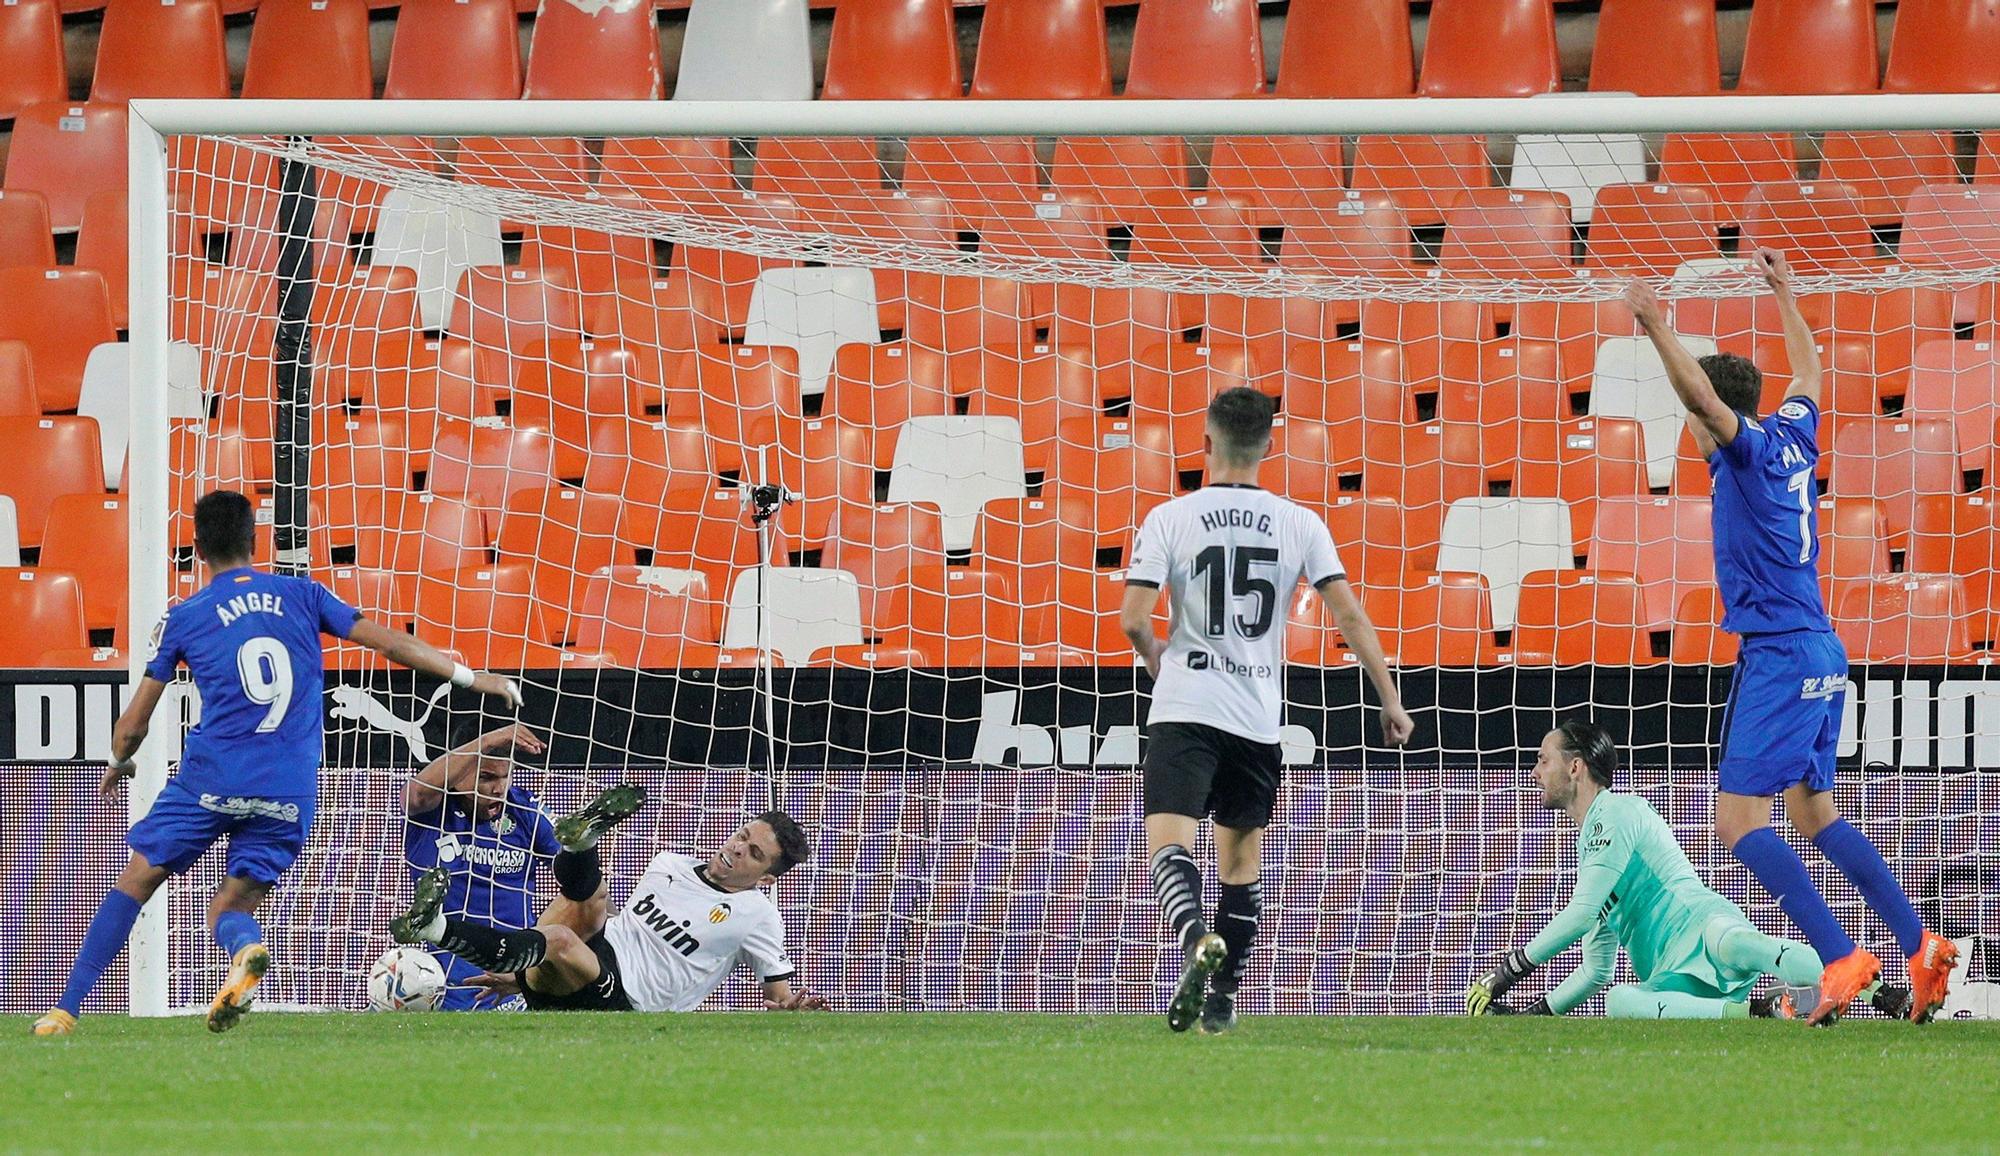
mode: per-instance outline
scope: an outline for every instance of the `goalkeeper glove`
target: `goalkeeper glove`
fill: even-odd
[[[1504,995],[1513,985],[1533,971],[1537,965],[1530,960],[1523,949],[1517,948],[1505,954],[1493,969],[1475,979],[1466,992],[1466,1011],[1468,1015],[1487,1014],[1495,1000]]]

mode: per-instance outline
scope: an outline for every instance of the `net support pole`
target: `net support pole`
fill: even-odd
[[[167,608],[170,559],[169,510],[169,241],[168,178],[164,138],[134,109],[128,119],[130,318],[129,462],[125,495],[129,520],[128,558],[129,620],[148,636]],[[128,944],[130,1014],[158,1017],[169,1013],[167,911],[176,882],[170,879],[143,908]],[[142,819],[165,784],[170,751],[178,745],[180,695],[169,695],[161,700],[168,717],[136,754],[137,770],[129,788],[130,821]],[[129,685],[136,686],[150,657],[151,645],[133,644],[129,658]]]
[[[288,156],[282,161],[278,221],[281,236],[278,263],[278,312],[273,347],[275,401],[274,430],[274,568],[280,573],[303,576],[309,570],[309,503],[312,447],[311,435],[312,349],[309,317],[315,286],[315,266],[312,230],[316,212],[316,181],[312,166],[297,156]]]

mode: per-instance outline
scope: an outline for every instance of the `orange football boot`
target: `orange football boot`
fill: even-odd
[[[1858,947],[1850,954],[1825,966],[1820,982],[1820,1001],[1807,1018],[1807,1024],[1816,1026],[1828,1024],[1844,1013],[1851,1002],[1879,978],[1881,967],[1879,959],[1864,948]]]
[[[207,1026],[211,1032],[221,1033],[232,1029],[250,1009],[255,989],[268,970],[270,959],[268,950],[263,943],[252,943],[239,950],[234,958],[226,980],[213,1002],[207,1018]]]
[[[1959,951],[1954,943],[1934,933],[1925,931],[1919,951],[1909,958],[1908,970],[1911,981],[1912,995],[1909,1007],[1909,1020],[1917,1024],[1929,1023],[1942,1006],[1948,994],[1950,976],[1958,963]]]

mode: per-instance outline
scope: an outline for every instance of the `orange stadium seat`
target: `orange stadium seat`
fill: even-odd
[[[755,193],[787,195],[802,203],[815,198],[866,196],[881,192],[885,180],[873,138],[768,137],[758,141],[750,186]]]
[[[588,434],[588,457],[582,484],[589,492],[613,494],[634,507],[657,506],[668,490],[699,489],[717,484],[706,437],[697,420],[688,418],[644,420],[621,418],[601,419],[591,424]],[[651,542],[650,530],[644,540]]]
[[[0,476],[0,492],[14,499],[20,546],[30,549],[40,547],[51,509],[58,498],[68,494],[100,495],[106,490],[97,422],[91,418],[68,416],[0,418],[0,460],[18,464]]]
[[[1745,248],[1770,247],[1785,251],[1794,270],[1805,273],[1855,272],[1879,263],[1865,205],[1851,187],[1834,181],[1790,181],[1756,186],[1743,206],[1742,243]]]
[[[1279,213],[1284,230],[1279,263],[1285,269],[1307,274],[1408,276],[1411,252],[1409,223],[1399,209],[1378,197],[1375,201],[1344,200],[1332,206],[1304,206]],[[1335,313],[1336,322],[1358,320],[1359,308]],[[1321,307],[1343,304],[1334,302]]]
[[[838,347],[821,413],[848,423],[881,431],[892,430],[914,416],[939,416],[954,413],[946,382],[946,358],[941,350],[918,343],[870,344],[850,343]]]
[[[1970,658],[1973,651],[1969,627],[1972,619],[1963,585],[1957,577],[1913,574],[1902,574],[1852,582],[1842,591],[1834,616],[1835,629],[1855,660],[1865,662],[1943,662]]]
[[[1399,503],[1388,497],[1365,497],[1354,494],[1342,494],[1321,510],[1345,567],[1359,582],[1362,575],[1392,575],[1424,567],[1412,561],[1412,547],[1407,543],[1409,523]],[[1433,531],[1427,561],[1434,562],[1437,542]]]
[[[477,668],[514,669],[552,664],[549,648],[534,641],[547,634],[538,619],[531,593],[531,575],[527,566],[493,565],[443,572],[419,572],[411,603],[417,637],[443,650],[456,653],[465,664]]]
[[[1986,471],[1986,480],[1992,481],[1992,437],[2000,411],[2000,355],[1992,341],[1960,341],[1945,339],[1928,342],[1918,350],[1902,412],[1909,416],[1944,418],[1952,420],[1965,469]]]
[[[462,137],[453,163],[456,176],[463,183],[539,195],[580,199],[590,194],[589,157],[580,139],[555,137]]]
[[[1630,419],[1602,417],[1579,417],[1561,421],[1520,423],[1519,456],[1512,493],[1523,496],[1560,497],[1568,503],[1575,540],[1581,542],[1590,539],[1601,499],[1648,493],[1647,464],[1639,423]]]
[[[754,445],[775,447],[774,469],[786,487],[801,498],[781,512],[780,525],[796,548],[806,550],[823,548],[834,516],[848,506],[870,507],[876,500],[878,470],[887,470],[895,439],[892,433],[827,417],[787,417],[760,419],[749,432]]]
[[[83,220],[78,234],[75,263],[78,268],[95,271],[103,278],[109,298],[113,328],[122,331],[129,328],[129,289],[128,264],[131,238],[128,226],[127,193],[121,189],[108,189],[92,194],[86,202]]]
[[[25,342],[10,339],[0,341],[0,417],[40,417],[42,412],[39,396],[35,388],[30,349]]]
[[[512,100],[522,95],[523,76],[516,16],[511,0],[456,0],[449,4],[419,4],[399,9],[383,94],[388,99]]]
[[[1738,637],[1721,629],[1723,610],[1718,592],[1712,585],[1690,591],[1681,598],[1674,614],[1671,659],[1676,664],[1728,666],[1736,661],[1740,646]]]
[[[1324,505],[1337,495],[1341,464],[1334,451],[1335,431],[1325,423],[1303,418],[1285,417],[1274,423],[1271,447],[1259,470],[1260,485],[1303,504]]]
[[[1670,276],[1682,262],[1720,257],[1716,208],[1708,188],[1659,184],[1613,184],[1599,189],[1588,231],[1586,264],[1593,268],[1626,275]]]
[[[1493,183],[1483,136],[1363,136],[1357,139],[1351,184],[1356,191],[1385,193],[1416,227],[1443,223],[1447,210],[1465,191],[1488,188]]]
[[[1302,218],[1319,214],[1323,209],[1337,204],[1344,188],[1344,141],[1336,136],[1307,136],[1303,137],[1224,137],[1215,139],[1209,167],[1209,187],[1246,211],[1255,225],[1266,226],[1279,223],[1282,213],[1288,210]]]
[[[47,199],[39,192],[20,190],[0,193],[0,267],[17,266],[50,267],[56,264]]]
[[[939,660],[930,665],[965,666],[1001,665],[1010,660],[995,651],[1010,652],[1021,644],[1021,604],[1008,577],[990,570],[925,563],[910,567],[891,590],[876,628],[893,644],[911,645]]]
[[[415,621],[409,602],[415,582],[414,575],[400,575],[388,571],[348,565],[320,569],[312,575],[343,601],[357,609],[363,617],[394,631],[409,632]],[[372,650],[350,643],[326,639],[326,653],[331,669],[382,671],[390,670],[390,663]]]
[[[1879,82],[1874,0],[1755,0],[1745,38],[1737,92],[1757,95],[1862,93],[1876,91]]]
[[[576,4],[544,4],[537,10],[532,47],[526,69],[523,95],[530,99],[585,100],[659,100],[665,91],[654,5],[603,5],[594,10]]]
[[[608,199],[634,198],[647,205],[679,211],[691,206],[715,206],[726,200],[737,190],[726,138],[610,138],[604,142],[599,164],[598,191]]]
[[[571,612],[582,604],[584,583],[592,573],[606,566],[633,564],[636,559],[633,545],[619,539],[621,503],[616,495],[584,491],[568,485],[513,493],[498,520],[495,546],[499,561],[525,564],[531,569],[533,594],[548,635],[538,641],[559,643],[572,637]]]
[[[50,223],[59,232],[79,228],[88,196],[100,190],[125,187],[127,177],[126,110],[120,105],[108,103],[83,104],[58,101],[23,108],[13,121],[11,147],[6,155],[5,190],[39,192],[47,199]]]
[[[959,97],[963,91],[952,2],[945,0],[849,0],[837,8],[828,46],[821,99],[931,100]]]
[[[1032,591],[1043,596],[1051,587],[1058,567],[1084,570],[1109,568],[1099,563],[1115,550],[1122,565],[1125,546],[1136,527],[1130,515],[1099,521],[1100,494],[1046,485],[1039,496],[991,501],[982,510],[971,551],[976,564],[1005,576],[1025,602]]]
[[[1890,538],[1900,538],[1907,525],[1895,526],[1891,524],[1886,501],[1860,497],[1823,498],[1818,502],[1819,569],[1822,575],[1838,579],[1886,573],[1890,570]]]
[[[788,347],[738,345],[705,346],[682,358],[668,385],[668,413],[676,412],[673,394],[677,391],[697,399],[702,425],[711,438],[728,445],[745,446],[749,428],[761,419],[802,413],[797,351]]]
[[[419,571],[448,571],[490,563],[491,538],[485,516],[479,509],[459,499],[435,494],[362,490],[356,496],[355,562],[364,568],[387,569],[402,575]]]
[[[623,502],[620,536],[640,551],[651,551],[651,565],[701,571],[713,596],[726,599],[736,571],[757,565],[758,545],[736,488],[720,488],[713,483],[668,490],[656,501],[644,504]]]
[[[1434,97],[1522,97],[1558,91],[1561,79],[1556,40],[1554,10],[1548,0],[1434,0],[1419,80],[1419,94]]]
[[[1110,397],[1129,397],[1134,418],[1169,426],[1173,451],[1183,469],[1198,469],[1203,449],[1206,410],[1211,399],[1223,390],[1248,385],[1274,394],[1283,380],[1252,361],[1247,346],[1200,346],[1175,343],[1146,350],[1130,367],[1100,377],[1100,388]]]
[[[1154,422],[1137,422],[1128,417],[1067,418],[1059,423],[1053,452],[1049,456],[1045,482],[1084,492],[1133,491],[1143,499],[1166,500],[1179,492],[1177,472],[1167,426]]]
[[[1257,0],[1215,0],[1203,5],[1142,5],[1134,30],[1124,96],[1143,99],[1176,98],[1224,99],[1254,96],[1263,92],[1265,74]]]
[[[906,571],[917,566],[942,565],[945,560],[940,516],[934,506],[905,503],[842,505],[829,523],[822,565],[831,569],[844,569],[853,574],[860,585],[864,634],[877,632],[888,612],[891,593]]]
[[[1903,225],[1898,254],[1909,265],[1952,268],[1985,268],[2000,262],[2000,187],[1990,184],[1963,185],[1948,183],[1924,186],[1911,193],[1902,213]]]
[[[971,89],[971,96],[1004,99],[1074,99],[1112,96],[1112,88],[1106,24],[1100,0],[989,0],[985,7]]]
[[[1237,205],[1224,198],[1200,194],[1180,200],[1161,199],[1134,222],[1128,259],[1132,264],[1190,266],[1229,270],[1246,270],[1263,265],[1262,247],[1252,222]]]
[[[1744,205],[1755,186],[1794,180],[1798,171],[1795,143],[1790,133],[1757,134],[1669,133],[1662,146],[1659,177],[1662,182],[1677,187],[1703,188],[1713,197],[1719,224],[1734,224],[1740,220]]]
[[[515,267],[471,267],[461,277],[455,294],[460,304],[452,310],[447,336],[468,338],[475,347],[503,350],[517,357],[531,346],[581,336],[580,300],[568,274],[558,270]]]
[[[598,421],[642,415],[646,399],[659,396],[659,387],[653,379],[663,376],[647,360],[657,351],[635,350],[612,343],[562,338],[544,345],[531,346],[518,363],[508,416],[514,426],[546,429],[554,439],[553,471],[557,478],[574,479],[584,474],[591,445],[590,431]]]
[[[631,566],[611,566],[589,575],[584,584],[582,605],[577,617],[577,649],[609,653],[619,665],[643,669],[680,667],[689,642],[710,645],[717,643],[718,596],[709,590],[705,576],[696,571],[661,571]]]
[[[1934,0],[1928,3],[1899,4],[1882,89],[1892,92],[2000,92],[2000,11],[1980,0]]]
[[[1910,527],[1916,499],[1922,495],[1955,494],[1961,492],[1961,472],[1953,423],[1945,418],[1851,418],[1838,423],[1832,441],[1833,456],[1832,493],[1839,497],[1873,498],[1881,503],[1891,529],[1898,534]]]
[[[485,510],[498,510],[518,491],[544,488],[553,482],[553,438],[546,430],[506,426],[469,426],[455,422],[440,427],[431,461],[427,484],[434,494],[463,494],[467,501]]]
[[[38,562],[43,569],[73,574],[81,584],[86,626],[94,631],[115,629],[125,597],[129,563],[127,552],[127,516],[124,497],[118,495],[77,493],[59,496],[50,504],[47,528]]]
[[[507,369],[503,353],[495,349],[478,349],[462,339],[426,340],[408,347],[408,357],[392,360],[401,346],[391,346],[379,351],[387,364],[364,381],[362,404],[403,417],[412,471],[428,471],[439,430],[496,416],[499,399],[506,394]]]
[[[1090,666],[1128,666],[1136,664],[1136,656],[1118,624],[1125,591],[1124,573],[1065,569],[1058,571],[1054,585],[1048,591],[1024,593],[1026,646],[1037,649],[1080,653]],[[1164,628],[1164,612],[1155,614],[1156,623]]]
[[[115,646],[105,647],[90,646],[80,648],[62,647],[43,652],[40,666],[45,669],[126,671],[130,660],[123,650]]]
[[[121,102],[138,97],[208,99],[230,97],[230,76],[225,52],[221,6],[214,0],[122,0],[108,6],[101,26],[91,93],[92,101]]]
[[[1666,660],[1654,654],[1645,594],[1632,574],[1590,570],[1545,570],[1529,573],[1522,579],[1513,644],[1516,665],[1580,665],[1643,666]]]
[[[367,3],[363,0],[266,0],[259,6],[252,30],[242,89],[243,98],[368,99],[373,96],[373,69],[371,64]]]
[[[1497,661],[1490,596],[1485,578],[1475,573],[1435,573],[1403,571],[1397,583],[1362,584],[1362,605],[1379,630],[1385,651],[1402,667],[1490,665]]]
[[[1026,348],[977,350],[952,356],[947,371],[952,389],[968,397],[970,415],[1014,417],[1020,424],[1026,467],[1033,472],[1047,469],[1061,422],[1073,418],[1094,418],[1100,411],[1097,381],[1086,350],[1068,347],[1035,346]]]
[[[318,449],[314,462],[314,500],[328,513],[327,530],[336,545],[353,546],[359,523],[357,505],[360,494],[407,490],[411,475],[405,423],[400,416],[366,411],[348,412],[342,409],[329,416],[315,415],[315,441]]]
[[[68,88],[60,10],[55,0],[21,0],[0,8],[0,60],[6,63],[0,70],[0,120],[13,118],[24,108],[37,103],[64,100]]]
[[[1539,190],[1481,189],[1466,191],[1445,214],[1445,235],[1439,263],[1445,271],[1475,277],[1550,278],[1574,276],[1574,267],[1570,259],[1570,208],[1561,193]]]
[[[912,346],[953,355],[990,347],[1010,348],[1032,344],[1037,326],[1033,286],[1003,278],[924,273],[910,274],[903,327],[906,339]]]
[[[2000,640],[2000,504],[1983,494],[1925,496],[1917,500],[1908,544],[1907,567],[1913,573],[1944,573],[1957,575],[1965,586],[1971,618],[1968,629],[1973,641],[1988,646]]]
[[[1948,131],[1916,131],[1912,132],[1835,132],[1826,134],[1821,143],[1820,179],[1847,184],[1860,200],[1871,225],[1900,221],[1907,198],[1922,185],[1956,182],[1957,172],[1953,134]]]
[[[70,411],[76,408],[86,361],[91,350],[99,344],[117,340],[105,281],[96,271],[73,269],[0,268],[0,340],[21,340],[29,346],[40,404],[50,411]]]
[[[1587,85],[1592,92],[1628,92],[1644,96],[1692,96],[1716,94],[1720,88],[1720,61],[1714,4],[1709,0],[1606,0],[1599,11]]]
[[[1055,188],[1076,197],[1094,199],[1101,207],[1105,223],[1135,225],[1148,218],[1158,204],[1185,200],[1187,157],[1184,141],[1178,137],[1059,137],[1050,167],[1050,182]]]
[[[81,588],[74,575],[51,569],[0,568],[0,668],[33,668],[41,665],[43,653],[53,650],[85,648],[89,645]]]
[[[1631,493],[1604,496],[1598,504],[1595,526],[1588,548],[1591,567],[1602,571],[1630,573],[1637,577],[1647,597],[1648,621],[1665,621],[1688,591],[1714,583],[1710,498],[1706,496],[1657,497]]]
[[[1056,285],[1051,340],[1059,345],[1089,349],[1094,366],[1109,378],[1099,386],[1106,397],[1124,396],[1119,391],[1129,386],[1131,367],[1143,353],[1176,341],[1199,323],[1197,301],[1155,287],[1100,288],[1066,280]]]
[[[1409,8],[1402,0],[1293,0],[1287,14],[1275,94],[1288,98],[1358,98],[1410,96],[1415,93],[1415,72]]]
[[[1038,193],[1039,171],[1033,139],[1020,137],[940,138],[913,138],[907,141],[901,188],[913,197],[943,197],[965,218],[977,217],[981,206],[1029,201]]]
[[[1509,425],[1518,420],[1552,422],[1571,416],[1571,405],[1558,373],[1558,346],[1554,341],[1507,338],[1476,342],[1450,341],[1443,343],[1437,380],[1409,383],[1415,393],[1437,392],[1437,413],[1440,420],[1497,426]]]
[[[1484,495],[1482,434],[1477,425],[1433,422],[1420,426],[1367,428],[1361,492],[1366,495],[1396,498],[1414,516],[1434,517],[1441,521],[1443,508],[1456,499]]]

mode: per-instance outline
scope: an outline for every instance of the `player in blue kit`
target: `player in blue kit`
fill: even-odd
[[[142,906],[166,880],[191,868],[217,841],[228,840],[226,874],[209,907],[209,927],[232,965],[207,1017],[210,1030],[224,1032],[240,1021],[271,961],[254,913],[268,891],[301,850],[312,821],[323,742],[321,633],[353,641],[398,663],[519,706],[519,690],[511,681],[490,673],[476,674],[415,637],[366,620],[315,580],[266,574],[252,568],[256,517],[249,498],[228,490],[201,497],[194,508],[195,550],[213,576],[206,587],[170,609],[155,632],[155,652],[114,730],[101,792],[108,799],[136,770],[133,758],[147,735],[152,714],[180,664],[189,668],[202,705],[200,723],[187,734],[179,770],[126,837],[133,854],[90,923],[61,998],[32,1028],[37,1036],[65,1036],[74,1030],[82,1002],[125,943]]]
[[[1928,931],[1879,852],[1862,833],[1839,816],[1833,796],[1836,749],[1847,687],[1848,657],[1828,618],[1819,585],[1816,474],[1823,375],[1813,335],[1793,295],[1790,272],[1781,253],[1759,249],[1753,262],[1777,301],[1794,379],[1774,414],[1759,418],[1762,374],[1749,360],[1729,353],[1695,358],[1677,341],[1654,292],[1641,281],[1629,284],[1624,299],[1660,356],[1713,480],[1713,536],[1717,584],[1725,609],[1723,627],[1741,637],[1741,649],[1723,722],[1718,762],[1717,835],[1768,890],[1826,964],[1819,1003],[1807,1018],[1817,1024],[1833,1019],[1880,978],[1880,960],[1850,939],[1810,879],[1800,855],[1771,828],[1773,798],[1783,794],[1786,815],[1852,883],[1892,931],[1910,962],[1909,1019],[1926,1023],[1943,1003],[1957,952],[1951,942]]]
[[[535,882],[540,866],[561,851],[553,822],[543,811],[533,793],[512,783],[513,753],[541,754],[547,745],[526,726],[514,724],[483,733],[434,760],[406,784],[405,856],[414,881],[440,866],[448,873],[449,887],[442,909],[447,916],[467,919],[504,932],[528,928],[535,924]],[[485,970],[443,950],[434,952],[450,980],[440,1009],[461,1010],[496,1006],[467,981]]]

